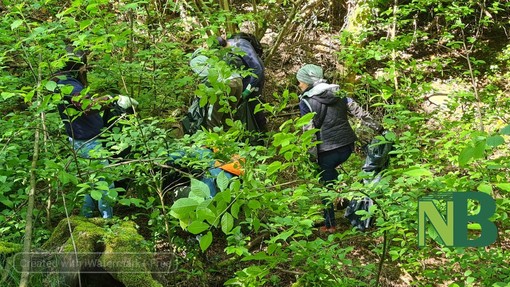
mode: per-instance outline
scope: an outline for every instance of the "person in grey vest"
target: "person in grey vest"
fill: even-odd
[[[320,170],[320,178],[323,183],[327,184],[337,179],[338,175],[336,168],[348,159],[354,149],[354,143],[357,139],[356,135],[349,123],[348,116],[354,116],[360,119],[364,124],[380,133],[383,131],[383,126],[373,119],[369,113],[365,111],[351,98],[340,95],[339,85],[329,84],[323,79],[323,69],[316,65],[310,64],[306,64],[299,69],[296,75],[301,92],[299,105],[301,116],[315,111],[313,119],[304,129],[310,129],[315,128],[320,130],[316,133],[317,140],[321,142],[317,146],[317,160]],[[336,232],[336,225],[333,204],[328,200],[323,200],[325,207],[324,213],[325,225],[319,229],[323,232]]]

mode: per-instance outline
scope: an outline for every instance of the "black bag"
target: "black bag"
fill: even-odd
[[[356,214],[356,211],[361,210],[369,211],[370,207],[374,204],[372,200],[368,197],[364,197],[364,198],[356,200],[357,199],[352,199],[347,207],[345,212],[344,217],[348,219],[353,226],[357,229],[361,231],[365,231],[367,229],[372,226],[373,221],[371,217],[363,220],[362,219],[363,216]]]
[[[263,53],[263,48],[259,40],[252,34],[243,32],[240,32],[233,35],[232,34],[232,38],[243,39],[249,41],[252,46],[259,57],[262,57]]]
[[[244,125],[247,131],[254,132],[259,132],[260,130],[254,115],[251,108],[250,109],[250,104],[249,99],[243,99],[239,105],[237,109],[237,111],[235,115],[236,120],[240,120]]]
[[[184,118],[181,122],[183,129],[184,133],[191,135],[195,133],[200,129],[203,124],[205,120],[206,110],[206,106],[202,107],[200,105],[200,100],[197,96],[193,101],[191,105],[188,109],[188,111]]]
[[[366,152],[367,154],[365,162],[362,168],[363,171],[368,172],[373,172],[377,174],[388,167],[389,163],[390,156],[389,152],[393,149],[393,142],[388,142],[379,144],[380,142],[379,140],[374,138],[370,144],[366,148]]]

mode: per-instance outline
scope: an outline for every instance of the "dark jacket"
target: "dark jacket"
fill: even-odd
[[[226,111],[224,106],[220,102],[220,100],[227,100],[230,106],[230,111],[234,111],[236,109],[239,102],[241,98],[242,88],[242,82],[240,77],[233,77],[230,79],[228,79],[229,93],[225,93],[224,99],[218,99],[213,105],[211,104],[205,105],[206,109],[204,125],[207,129],[212,129],[215,127],[222,127],[225,129],[227,128],[226,121],[229,118],[231,118],[231,114]],[[235,98],[235,101],[232,101],[232,98]]]
[[[313,123],[314,127],[321,130],[317,134],[317,140],[322,141],[318,146],[318,152],[325,152],[351,144],[357,140],[356,135],[349,123],[348,118],[349,115],[357,117],[366,125],[375,130],[380,130],[382,126],[378,123],[353,100],[347,97],[341,97],[337,94],[339,90],[339,86],[325,83],[318,83],[299,96],[301,100],[299,105],[302,116],[310,112],[315,112],[316,114],[313,119]]]
[[[68,136],[77,140],[88,140],[95,137],[100,134],[104,125],[103,120],[99,112],[94,110],[86,112],[82,112],[79,116],[73,115],[69,116],[66,112],[67,108],[72,114],[81,110],[72,102],[72,97],[79,94],[85,88],[77,79],[64,75],[66,79],[58,79],[56,84],[63,86],[72,86],[73,89],[70,95],[64,95],[63,102],[58,105],[59,113],[63,121]]]
[[[255,75],[250,75],[243,78],[243,89],[246,89],[249,83],[253,87],[258,88],[258,90],[253,92],[253,96],[259,96],[262,90],[263,90],[265,78],[264,75],[264,68],[262,60],[260,58],[249,41],[239,38],[229,39],[228,42],[232,48],[238,47],[244,54],[241,58],[245,69],[249,69]]]

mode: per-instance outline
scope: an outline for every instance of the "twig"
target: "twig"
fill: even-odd
[[[34,147],[34,152],[30,172],[30,190],[28,196],[28,202],[26,218],[25,234],[23,248],[23,255],[22,272],[19,287],[24,287],[28,286],[30,271],[30,261],[31,253],[30,255],[32,240],[33,216],[33,212],[35,201],[35,190],[37,186],[36,172],[38,157],[39,159],[39,149],[40,133],[38,128],[35,132]]]

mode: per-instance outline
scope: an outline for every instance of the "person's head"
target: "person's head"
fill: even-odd
[[[324,81],[323,76],[323,71],[321,67],[316,65],[310,64],[306,64],[300,68],[296,74],[296,77],[299,83],[299,88],[303,91],[304,91],[310,87],[314,86],[316,84]]]
[[[226,39],[220,36],[219,35],[216,39],[217,44],[221,47],[227,47],[228,44],[226,40],[224,40]]]
[[[64,66],[60,71],[61,73],[65,73],[69,74],[81,82],[85,86],[88,84],[87,79],[87,57],[85,51],[77,49],[73,46],[67,46],[65,50],[66,50],[67,56],[66,54],[67,60]]]

